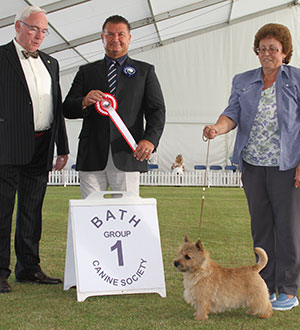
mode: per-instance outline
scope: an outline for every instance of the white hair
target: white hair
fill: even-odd
[[[17,13],[15,18],[15,22],[20,20],[21,21],[22,21],[29,17],[32,13],[36,13],[41,12],[46,14],[46,12],[45,10],[40,8],[41,7],[33,6],[28,6],[18,13]]]

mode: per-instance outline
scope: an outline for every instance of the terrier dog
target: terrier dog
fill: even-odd
[[[222,312],[233,308],[248,307],[248,314],[258,315],[262,318],[267,318],[273,315],[268,289],[258,272],[266,266],[268,259],[266,252],[260,248],[254,249],[259,258],[255,265],[236,268],[223,268],[209,257],[209,252],[203,249],[200,239],[194,244],[190,242],[187,236],[185,236],[185,241],[179,253],[179,258],[174,261],[174,265],[179,271],[183,272],[184,278],[184,297],[186,302],[192,305],[195,309],[194,315],[196,320],[207,320],[209,312]]]

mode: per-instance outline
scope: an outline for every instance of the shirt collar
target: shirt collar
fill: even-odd
[[[128,57],[128,54],[126,54],[120,57],[115,59],[110,57],[105,54],[105,59],[107,64],[108,64],[109,66],[112,61],[116,61],[120,66],[122,66]]]
[[[23,54],[22,55],[22,51],[27,51],[15,40],[17,39],[13,39],[14,44],[18,55],[20,59],[24,59],[25,58]]]
[[[283,64],[283,66],[282,64],[278,73],[282,73],[280,74],[287,76],[285,77],[289,78],[288,70],[285,68],[287,67],[286,64]]]
[[[262,67],[257,70],[256,71],[251,80],[250,83],[254,83],[258,81],[262,81],[263,83],[263,71]],[[288,73],[286,69],[286,65],[282,64],[278,71],[277,76],[280,75],[285,75],[288,79],[289,77]]]
[[[263,74],[262,67],[256,70],[255,71],[253,75],[251,81],[250,79],[250,84],[255,83],[259,81],[263,82]]]

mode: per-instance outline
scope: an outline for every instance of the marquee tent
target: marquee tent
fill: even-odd
[[[206,0],[199,1],[187,0],[62,0],[58,1],[44,0],[10,0],[1,8],[0,19],[0,44],[8,43],[14,36],[14,14],[28,5],[36,5],[45,9],[48,13],[50,35],[43,42],[42,49],[59,60],[61,71],[61,85],[64,97],[68,91],[79,66],[103,58],[104,52],[100,36],[102,25],[106,17],[116,14],[126,17],[132,25],[132,39],[129,51],[131,57],[154,64],[163,90],[167,108],[167,117],[166,126],[154,160],[163,171],[169,169],[177,154],[182,153],[187,169],[192,170],[195,164],[205,164],[207,143],[202,140],[202,130],[205,124],[214,122],[226,106],[230,92],[232,79],[235,74],[258,67],[260,63],[253,51],[253,42],[256,31],[264,24],[273,22],[286,25],[292,33],[294,50],[291,65],[300,67],[300,12],[299,1],[275,0]],[[219,137],[210,144],[209,164],[229,164],[236,132],[232,131],[227,135]],[[68,168],[75,163],[81,120],[66,120],[71,150]]]

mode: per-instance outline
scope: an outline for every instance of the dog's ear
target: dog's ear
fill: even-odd
[[[190,241],[187,235],[185,235],[184,242],[186,243],[190,243]]]
[[[198,250],[202,251],[203,249],[203,247],[200,239],[198,239],[195,245]]]

